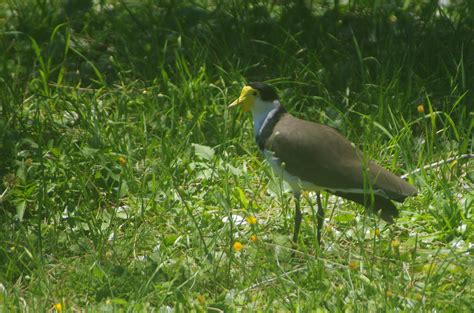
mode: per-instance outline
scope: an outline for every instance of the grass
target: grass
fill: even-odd
[[[405,5],[367,5],[354,0],[334,10],[316,1],[311,8],[303,5],[282,5],[269,1],[236,2],[218,1],[164,5],[149,1],[68,1],[10,1],[0,5],[0,145],[0,310],[5,311],[191,311],[472,311],[474,302],[473,221],[473,159],[456,157],[472,153],[474,64],[473,7],[468,3],[447,7],[413,1]],[[327,208],[323,250],[317,249],[313,193],[304,196],[301,239],[296,252],[292,249],[293,198],[285,185],[275,177],[260,157],[252,135],[251,119],[240,112],[227,110],[226,105],[237,96],[245,80],[263,80],[275,85],[287,109],[295,115],[335,127],[373,158],[398,175],[406,174],[421,193],[400,206],[401,216],[392,227],[363,212],[359,206],[325,194],[323,201]],[[439,166],[423,167],[442,160]]]

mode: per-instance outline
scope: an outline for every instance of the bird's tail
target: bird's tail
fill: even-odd
[[[370,195],[366,194],[350,193],[340,192],[336,192],[335,195],[342,197],[360,204],[369,209],[375,212],[380,211],[380,215],[382,219],[388,223],[393,223],[395,218],[399,216],[399,213],[392,201],[381,196],[377,195],[373,195],[373,202]]]

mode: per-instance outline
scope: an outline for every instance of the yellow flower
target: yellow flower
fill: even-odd
[[[423,300],[423,296],[420,294],[416,294],[415,297],[416,300],[419,301]]]
[[[205,299],[204,295],[200,294],[198,295],[197,296],[197,301],[202,305],[204,305],[206,300]]]
[[[375,228],[374,232],[375,236],[379,237],[380,235],[380,229],[379,228]]]
[[[257,218],[254,216],[248,216],[250,217],[246,217],[246,221],[249,225],[253,225],[257,224]]]
[[[397,239],[393,239],[391,242],[391,245],[393,249],[398,249],[400,245],[400,243]]]
[[[424,107],[423,104],[421,104],[417,106],[417,111],[420,113],[424,113],[425,109],[424,111]]]
[[[394,295],[392,291],[391,290],[387,290],[386,292],[386,296],[388,297],[392,297]]]
[[[239,251],[241,251],[243,248],[243,244],[237,241],[236,241],[233,245],[234,250]]]
[[[55,311],[61,313],[63,309],[62,304],[60,303],[55,303],[54,305],[54,309],[57,310]]]
[[[252,235],[251,234],[250,239],[253,243],[256,243],[257,241],[257,236],[256,235]]]
[[[359,263],[356,261],[350,261],[348,265],[351,270],[357,270],[359,266]]]
[[[25,165],[28,167],[30,167],[32,165],[33,161],[31,158],[27,158],[25,161]]]
[[[125,166],[126,165],[126,161],[125,157],[122,156],[118,158],[118,161],[121,166]]]

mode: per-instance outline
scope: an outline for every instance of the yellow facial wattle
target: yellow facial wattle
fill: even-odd
[[[254,103],[256,95],[256,90],[249,86],[245,86],[242,90],[240,96],[227,107],[235,107],[233,106],[241,105],[244,112],[249,112]]]

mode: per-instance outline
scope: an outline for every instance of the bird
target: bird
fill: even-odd
[[[324,209],[321,203],[321,191],[325,191],[362,205],[373,212],[379,213],[381,218],[391,225],[399,213],[393,201],[402,203],[408,197],[417,195],[417,191],[415,187],[370,159],[350,141],[334,129],[325,125],[297,118],[286,111],[273,87],[265,83],[259,82],[251,82],[244,86],[238,98],[227,106],[230,108],[239,106],[245,112],[251,112],[253,121],[253,133],[258,147],[275,173],[288,183],[292,189],[295,200],[293,243],[297,244],[302,216],[300,205],[301,191],[316,191],[317,209],[317,241],[321,246],[321,232],[324,221]]]

